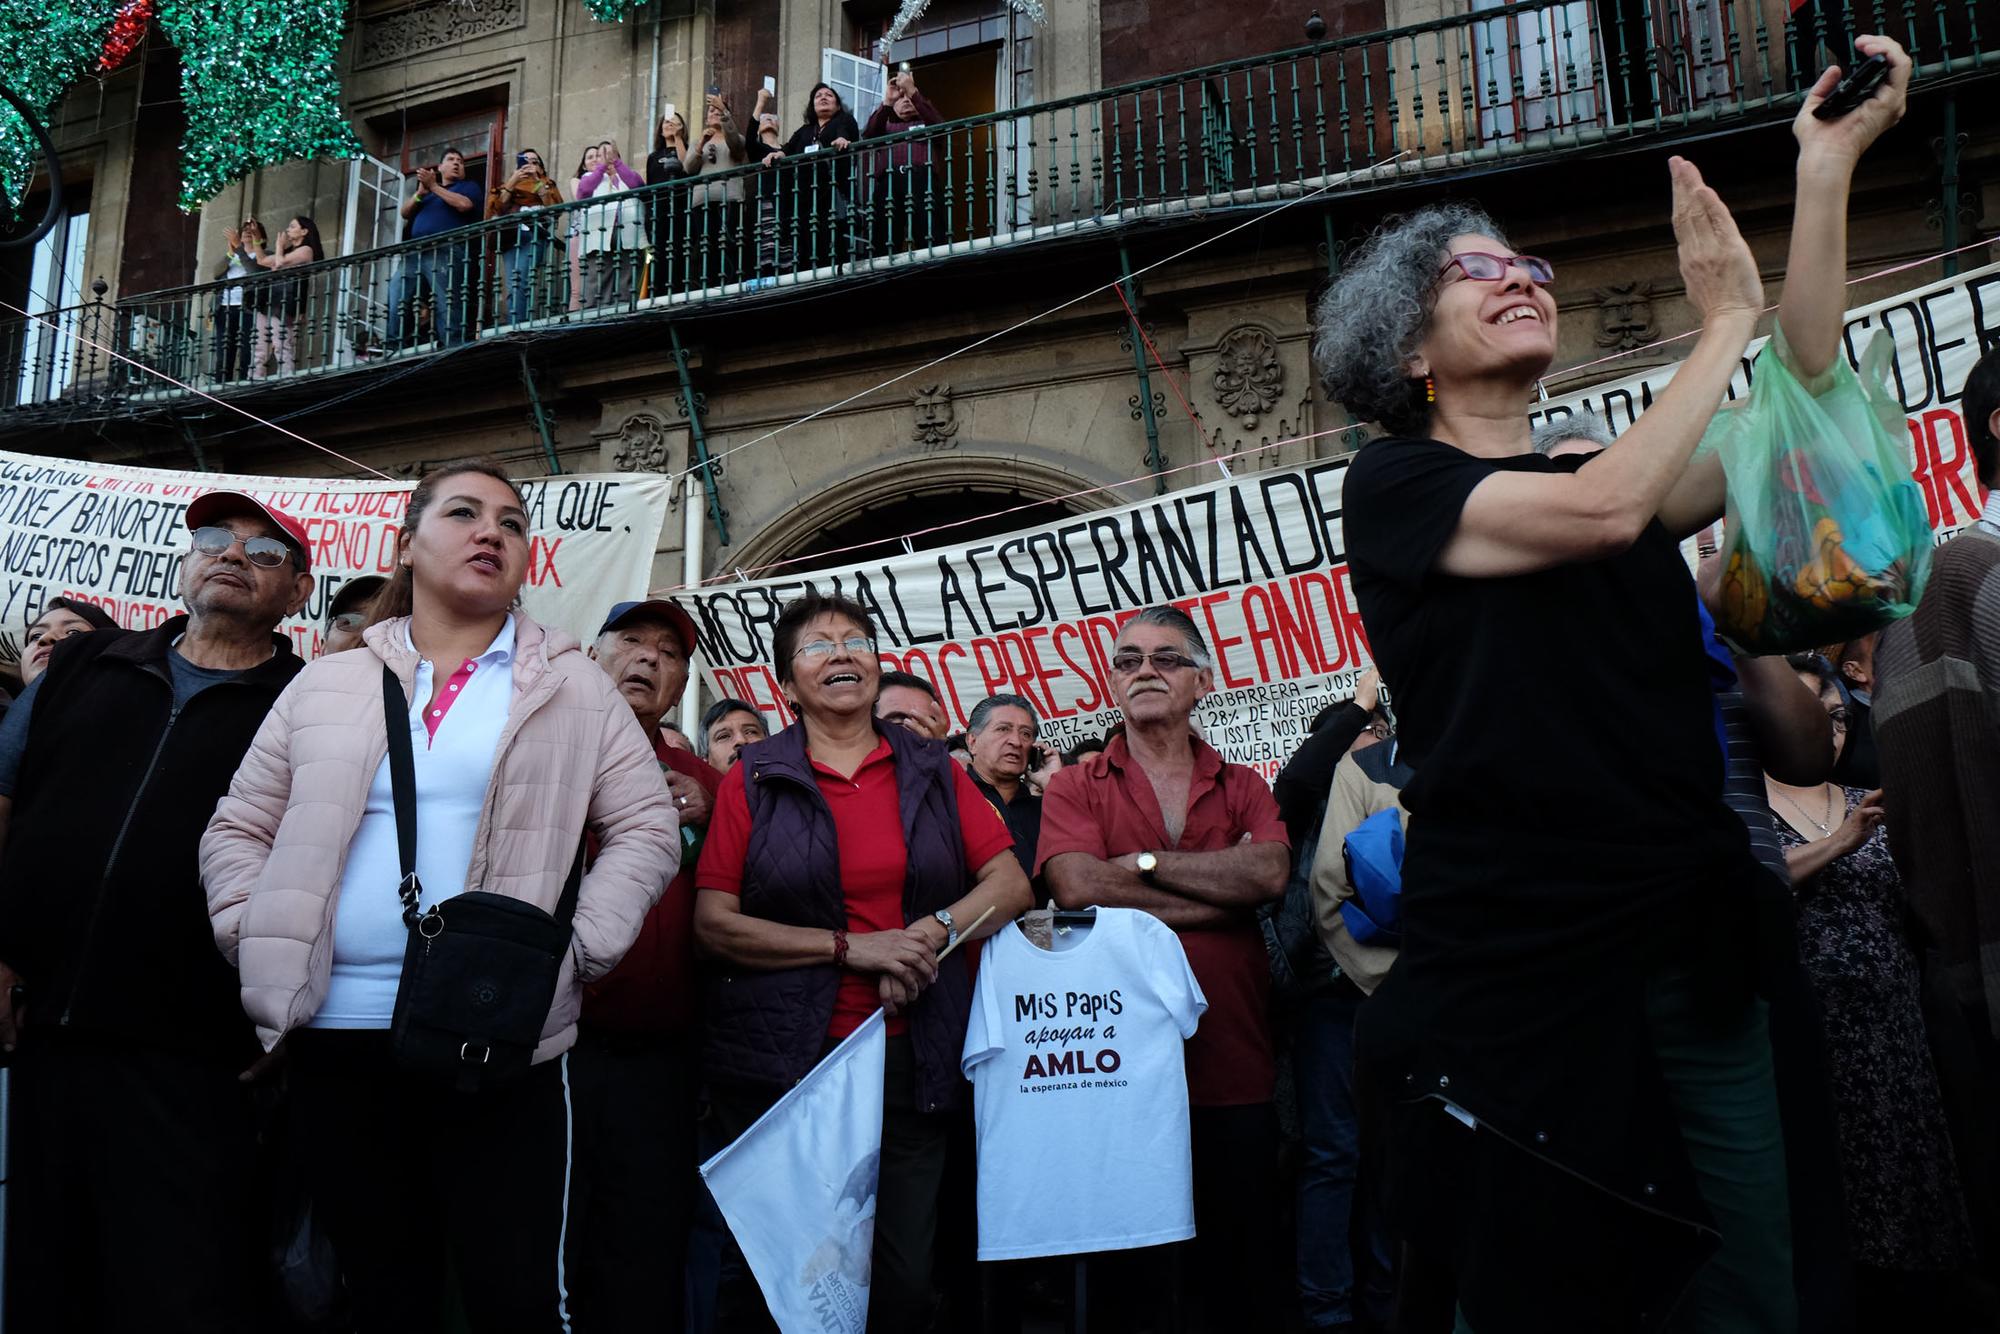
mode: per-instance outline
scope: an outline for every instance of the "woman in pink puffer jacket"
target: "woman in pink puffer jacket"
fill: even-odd
[[[244,1004],[268,1049],[286,1040],[295,1125],[308,1146],[314,1212],[334,1241],[362,1334],[435,1327],[446,1245],[475,1334],[565,1328],[561,1257],[570,1130],[567,1065],[583,983],[605,974],[621,959],[678,862],[677,819],[650,743],[608,676],[568,637],[512,610],[528,563],[528,521],[519,493],[498,468],[476,463],[429,474],[412,494],[398,548],[399,569],[376,601],[362,647],[313,662],[278,698],[202,839],[201,868],[218,945],[239,966]],[[389,1030],[408,935],[397,890],[402,877],[386,751],[382,673],[385,662],[403,684],[415,766],[419,911],[468,889],[506,895],[554,913],[586,826],[601,846],[577,898],[570,948],[530,1071],[515,1082],[469,1094],[405,1073],[392,1056]]]

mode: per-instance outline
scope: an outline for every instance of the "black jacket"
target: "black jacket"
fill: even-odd
[[[25,981],[30,1029],[53,1025],[120,1036],[218,1059],[250,1058],[257,1050],[234,973],[214,943],[198,871],[198,841],[272,703],[303,664],[280,635],[273,658],[233,681],[210,686],[176,711],[167,654],[189,619],[183,614],[150,631],[107,630],[73,637],[58,647],[37,693],[0,872],[0,955]]]

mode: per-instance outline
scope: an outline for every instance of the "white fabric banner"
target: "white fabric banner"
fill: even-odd
[[[394,569],[396,537],[413,482],[300,479],[130,468],[0,452],[0,662],[17,663],[24,629],[51,597],[68,596],[95,602],[125,628],[149,629],[185,609],[178,596],[179,565],[189,546],[184,514],[189,501],[210,490],[243,491],[297,519],[306,530],[312,557],[313,592],[301,614],[280,626],[305,658],[317,653],[328,603],[343,583],[362,574],[388,574]],[[558,476],[520,481],[530,519],[530,553],[522,604],[530,616],[589,640],[612,602],[644,597],[669,502],[670,478],[644,473]]]
[[[1966,378],[1984,351],[2000,345],[2000,264],[1994,264],[1847,311],[1842,347],[1855,368],[1875,330],[1887,330],[1894,345],[1889,387],[1898,397],[1907,417],[1912,475],[1923,491],[1931,522],[1940,542],[1978,517],[1984,498],[1960,405]],[[1598,414],[1614,434],[1628,427],[1674,376],[1678,361],[1534,405],[1534,422],[1587,410]],[[1766,340],[1758,339],[1748,349],[1729,389],[1731,399],[1747,392],[1752,362]]]
[[[885,668],[908,671],[934,683],[954,730],[988,694],[1017,693],[1036,705],[1042,744],[1063,750],[1083,735],[1101,736],[1121,717],[1107,684],[1109,652],[1125,619],[1151,604],[1174,603],[1202,629],[1214,660],[1214,690],[1197,705],[1194,722],[1227,761],[1252,766],[1271,779],[1324,705],[1351,695],[1356,675],[1370,663],[1357,606],[1348,588],[1340,516],[1345,458],[1284,470],[1252,473],[964,546],[897,555],[779,579],[708,586],[672,595],[697,624],[700,665],[716,695],[744,699],[781,723],[791,721],[772,664],[772,631],[781,607],[811,584],[852,596],[871,611]]]
[[[884,1013],[879,1009],[734,1142],[701,1166],[701,1173],[756,1277],[780,1334],[865,1334],[882,1129],[886,1034]]]

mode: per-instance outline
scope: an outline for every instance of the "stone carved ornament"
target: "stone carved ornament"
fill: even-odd
[[[1228,332],[1221,341],[1210,383],[1217,404],[1247,431],[1255,431],[1260,418],[1276,405],[1283,390],[1284,369],[1278,358],[1275,340],[1265,328],[1246,324]]]
[[[483,35],[523,26],[525,0],[427,0],[416,5],[363,21],[356,65],[364,67],[399,59],[411,54],[455,44]]]
[[[926,452],[934,452],[955,447],[959,426],[949,383],[940,383],[919,389],[913,396],[915,415],[912,438]]]
[[[1653,340],[1657,331],[1652,305],[1652,285],[1648,282],[1636,281],[1623,284],[1614,284],[1598,290],[1598,330],[1595,340],[1598,346],[1626,351],[1638,348]]]
[[[617,447],[612,459],[615,469],[624,472],[669,472],[672,464],[672,444],[666,419],[652,412],[637,412],[626,418],[614,437]]]

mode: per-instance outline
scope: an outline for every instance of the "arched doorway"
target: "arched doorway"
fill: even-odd
[[[1116,494],[1089,492],[1094,480],[1040,461],[968,453],[964,456],[897,460],[816,489],[726,557],[742,567],[792,575],[847,562],[887,558],[903,550],[903,537],[915,551],[963,545],[1001,534],[1052,523],[1123,501]]]

